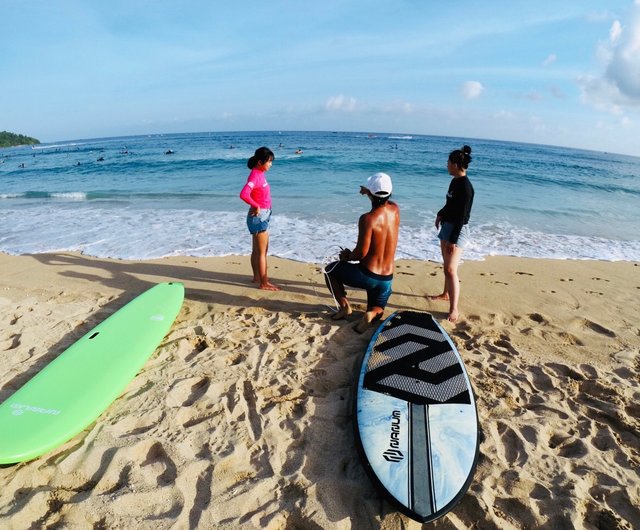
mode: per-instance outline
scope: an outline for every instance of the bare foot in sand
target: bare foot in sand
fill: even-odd
[[[343,319],[350,315],[351,315],[352,311],[351,307],[348,305],[344,307],[342,307],[334,314],[331,317],[332,320],[338,320]]]
[[[436,300],[449,301],[449,297],[448,293],[441,293],[443,294],[435,295],[427,295],[427,298],[431,300]]]
[[[458,319],[460,315],[459,316],[459,312],[456,308],[456,310],[451,310],[448,316],[448,321],[453,323],[457,322]]]
[[[258,287],[262,290],[277,291],[282,290],[277,286],[269,282],[265,282]]]
[[[369,328],[371,324],[380,320],[383,313],[379,312],[371,311],[365,313],[361,320],[354,327],[355,331],[359,333],[363,333]]]

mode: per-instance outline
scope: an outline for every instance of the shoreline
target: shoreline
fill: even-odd
[[[77,527],[204,528],[421,528],[380,498],[358,458],[351,423],[351,387],[359,360],[375,327],[360,336],[351,328],[361,315],[363,291],[352,291],[355,313],[348,321],[330,322],[326,305],[332,303],[317,265],[269,256],[270,277],[283,291],[262,292],[251,283],[249,256],[202,258],[180,256],[146,261],[111,260],[66,253],[0,256],[0,402],[76,340],[138,294],[160,281],[183,281],[186,290],[185,303],[170,332],[127,389],[94,424],[67,443],[34,461],[0,468],[0,524],[13,528],[58,524]],[[640,323],[640,263],[488,257],[483,261],[466,261],[460,266],[462,319],[455,325],[446,322],[447,303],[426,300],[424,296],[442,290],[442,264],[399,259],[386,317],[398,308],[431,311],[458,346],[475,390],[482,434],[479,464],[469,491],[451,512],[433,524],[434,528],[602,527],[629,528],[640,521],[640,484],[636,473],[640,463]]]

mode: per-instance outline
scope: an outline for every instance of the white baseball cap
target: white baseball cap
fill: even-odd
[[[390,196],[392,192],[392,183],[391,178],[388,174],[380,172],[373,175],[368,178],[365,187],[372,194],[378,197],[383,198]]]

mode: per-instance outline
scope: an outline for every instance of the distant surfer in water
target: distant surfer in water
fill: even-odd
[[[444,281],[444,288],[442,294],[429,296],[430,299],[450,301],[448,320],[455,323],[459,317],[459,311],[458,304],[460,292],[458,273],[458,267],[464,247],[468,245],[470,237],[468,226],[474,195],[474,189],[466,173],[468,166],[471,161],[471,148],[467,145],[451,152],[448,159],[447,167],[449,174],[453,177],[449,185],[445,205],[437,214],[435,225],[439,232],[440,246],[443,259]]]
[[[252,245],[251,264],[253,272],[253,282],[258,283],[260,289],[276,291],[281,289],[269,281],[267,273],[267,256],[269,240],[269,224],[271,216],[272,203],[269,184],[266,179],[266,173],[271,168],[274,158],[273,152],[268,147],[261,147],[256,150],[254,155],[248,160],[247,165],[251,171],[248,177],[247,182],[240,192],[240,198],[251,206],[247,215],[247,225],[252,238]]]
[[[354,328],[359,332],[364,332],[370,324],[381,318],[392,290],[392,283],[400,219],[399,206],[394,202],[389,200],[392,192],[391,178],[386,173],[377,173],[368,178],[366,185],[360,187],[360,193],[368,196],[371,202],[371,210],[360,217],[358,225],[358,238],[354,250],[342,249],[339,255],[339,261],[329,264],[326,268],[326,277],[327,283],[341,309],[331,317],[335,320],[345,318],[353,312],[346,295],[345,286],[364,288],[367,293],[367,309],[362,319]]]

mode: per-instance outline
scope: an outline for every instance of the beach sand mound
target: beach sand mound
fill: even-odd
[[[249,283],[247,258],[176,258],[146,262],[110,261],[63,254],[13,257],[0,255],[0,316],[0,400],[4,400],[75,340],[153,283],[174,279],[186,283],[186,301],[168,336],[125,391],[94,424],[62,446],[33,461],[0,468],[0,528],[74,528],[369,529],[421,528],[383,499],[368,478],[356,451],[352,417],[353,384],[358,364],[374,328],[360,336],[353,329],[358,313],[349,321],[331,322],[321,275],[314,265],[271,259],[272,278],[284,291],[264,294]],[[468,262],[461,267],[463,319],[456,325],[444,323],[463,356],[476,393],[481,431],[480,459],[473,483],[460,503],[430,528],[632,529],[640,527],[640,328],[636,301],[640,290],[640,269],[633,263],[571,262],[493,258],[483,262]],[[390,309],[429,310],[442,322],[446,308],[423,297],[442,288],[440,265],[422,262],[399,262]],[[362,310],[363,293],[353,292],[356,308]]]

